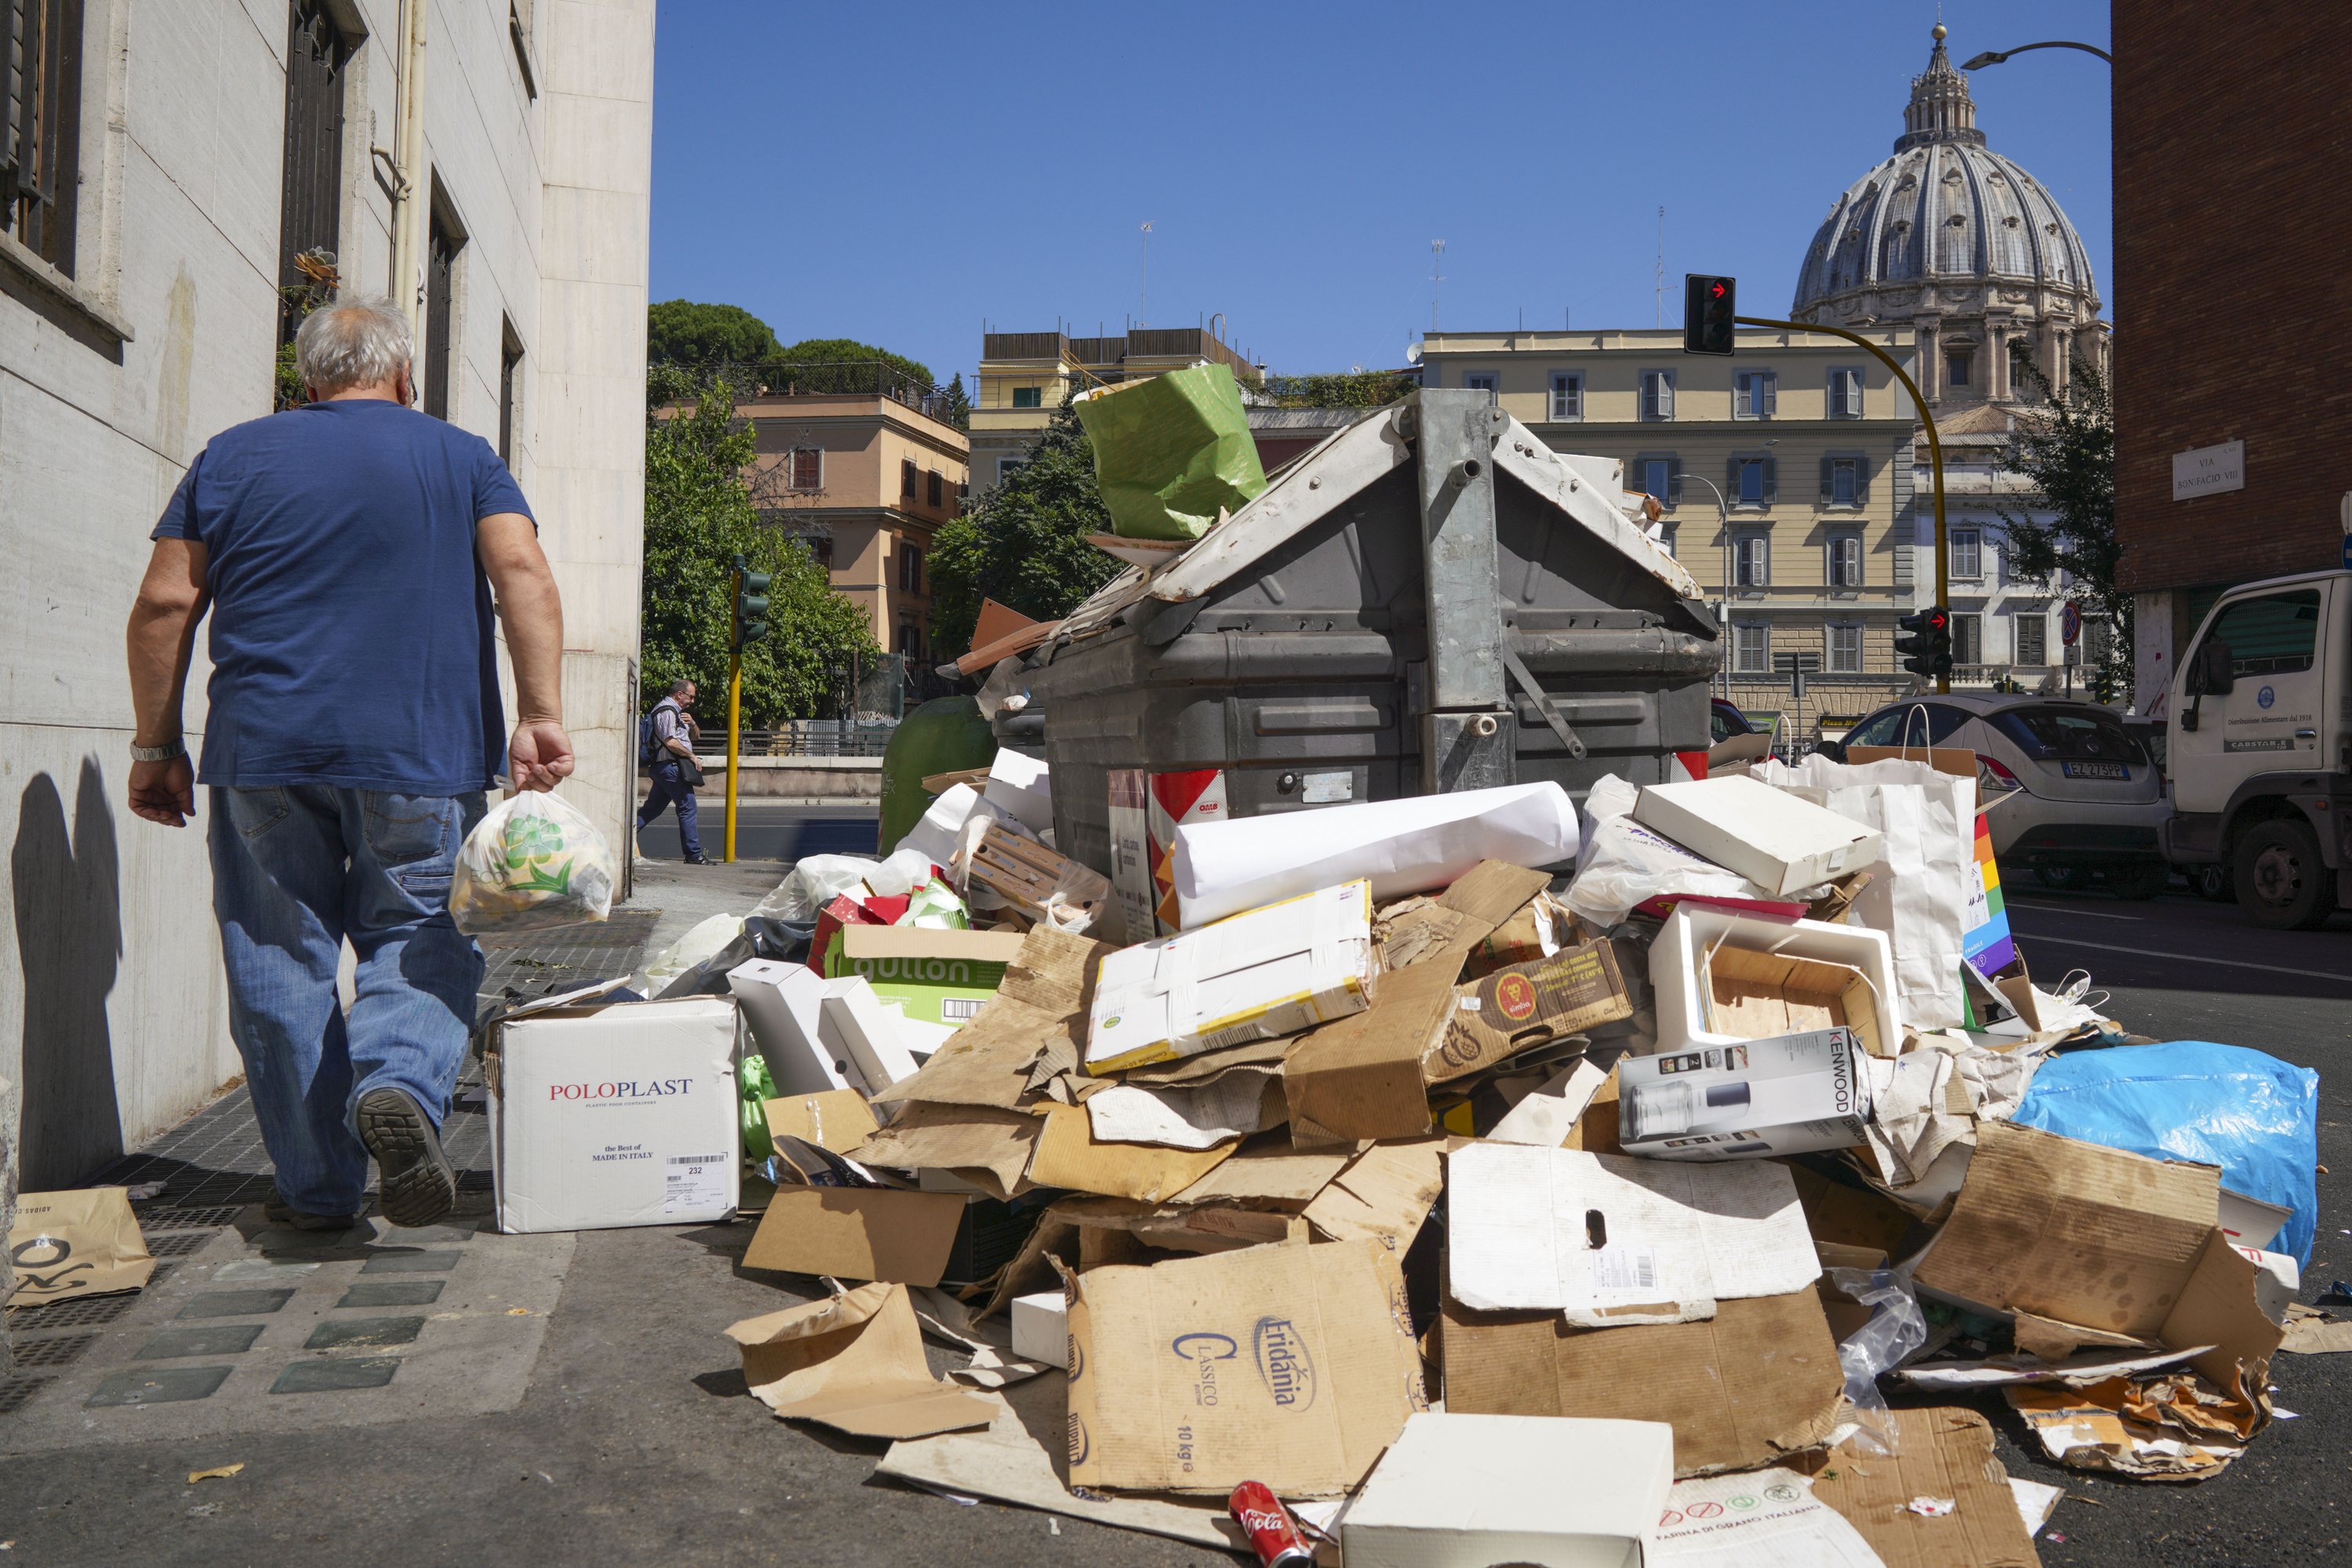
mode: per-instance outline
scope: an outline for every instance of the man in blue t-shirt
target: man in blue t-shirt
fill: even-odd
[[[297,332],[296,362],[311,403],[221,432],[191,464],[160,521],[127,635],[136,724],[129,804],[140,817],[179,827],[195,812],[194,784],[208,786],[210,855],[234,1034],[277,1181],[271,1219],[319,1230],[358,1225],[369,1156],[378,1163],[382,1211],[394,1225],[429,1226],[448,1213],[457,1187],[438,1134],[473,1021],[484,961],[446,909],[457,852],[504,765],[516,789],[551,790],[574,766],[561,715],[562,607],[529,508],[503,462],[482,439],[413,409],[410,325],[389,301],[358,299],[314,311]],[[193,771],[181,739],[183,691],[196,625],[209,610],[211,673],[200,763]],[[503,721],[494,637],[502,621],[520,711],[509,738]],[[348,939],[356,955],[355,997],[346,1016],[336,993],[340,948]]]

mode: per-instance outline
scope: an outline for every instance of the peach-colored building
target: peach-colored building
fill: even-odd
[[[925,668],[930,654],[930,546],[939,527],[957,515],[968,479],[969,442],[965,433],[945,420],[937,393],[891,374],[880,393],[774,393],[740,402],[736,413],[755,424],[758,457],[752,480],[754,500],[764,521],[806,539],[831,573],[834,588],[866,605],[877,640],[887,652],[904,656],[908,673]]]

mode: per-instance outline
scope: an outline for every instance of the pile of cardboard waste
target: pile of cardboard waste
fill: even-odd
[[[597,1203],[596,1180],[639,1184],[638,1224],[760,1212],[743,1266],[824,1280],[820,1299],[731,1326],[751,1391],[780,1415],[892,1442],[879,1471],[909,1483],[1246,1551],[1236,1487],[1269,1488],[1322,1560],[1351,1563],[2029,1563],[2058,1489],[2004,1475],[1976,1396],[1996,1390],[2056,1461],[2159,1480],[2218,1473],[2272,1418],[2266,1373],[2296,1286],[2294,1258],[2265,1248],[2310,1203],[2275,1183],[2279,1147],[2242,1154],[2213,1117],[2210,1163],[2053,1130],[2095,1089],[2128,1112],[2137,1079],[2111,1073],[2038,1112],[2036,1079],[2145,1052],[2074,985],[2040,985],[2008,934],[1970,758],[1759,761],[1695,783],[1595,785],[1581,813],[1549,784],[1181,827],[1139,900],[1056,849],[1045,766],[1006,752],[989,771],[944,780],[930,816],[885,859],[803,863],[758,919],[642,1003],[570,998],[499,1026],[504,1100],[547,1119],[548,1089],[517,1085],[533,1030],[571,1029],[561,1079],[586,1094],[673,1075],[643,1044],[656,1024],[678,1032],[678,1079],[728,1073],[744,1027],[757,1047],[727,1081],[747,1180],[712,1122],[653,1132],[691,1097],[650,1096],[636,1125],[591,1117],[590,1152],[531,1203]],[[511,1179],[530,1141],[502,1118],[501,1220],[529,1218]],[[926,1364],[926,1335],[971,1357],[943,1380]],[[2277,1118],[2291,1166],[2310,1099]],[[600,1026],[635,1064],[581,1056]],[[2301,1070],[2242,1051],[2295,1097]]]

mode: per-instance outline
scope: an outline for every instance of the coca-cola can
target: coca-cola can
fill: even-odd
[[[1308,1568],[1314,1554],[1296,1521],[1268,1487],[1258,1481],[1244,1481],[1235,1488],[1229,1500],[1229,1511],[1251,1541],[1262,1568]]]

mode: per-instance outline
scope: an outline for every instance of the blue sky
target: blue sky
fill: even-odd
[[[1653,323],[1660,205],[1671,324],[1685,270],[1736,274],[1745,312],[1781,314],[1811,235],[1835,195],[1892,149],[1910,79],[1927,58],[1935,0],[1524,5],[1190,4],[818,5],[773,0],[669,0],[657,24],[652,296],[735,302],[769,321],[782,339],[856,337],[969,376],[983,330],[1120,331],[1141,308],[1153,326],[1190,325],[1222,310],[1231,340],[1280,373],[1394,364],[1432,318],[1431,240],[1445,239],[1438,321],[1449,330],[1514,326],[1646,327]],[[2043,49],[1971,75],[1981,129],[2055,194],[2085,239],[2104,294],[2109,283],[2111,193],[2108,68],[2081,52]],[[2050,37],[2107,43],[2105,0],[1945,0],[1953,58]],[[1147,297],[1141,235],[1151,221]]]

